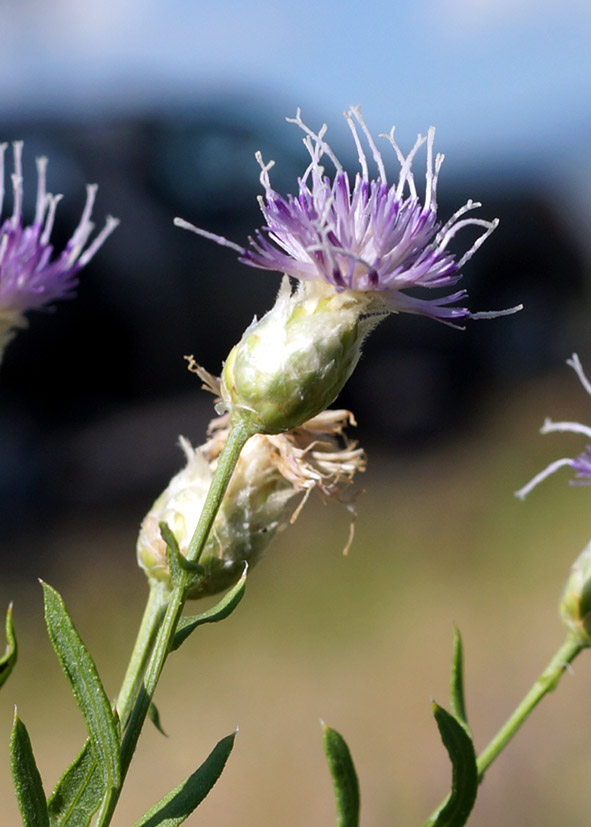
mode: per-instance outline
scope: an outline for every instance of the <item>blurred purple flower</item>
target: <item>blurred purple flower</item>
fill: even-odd
[[[86,203],[78,226],[62,252],[52,259],[53,247],[50,241],[57,205],[63,196],[46,192],[46,171],[48,158],[36,158],[38,177],[35,215],[31,226],[24,226],[22,215],[23,189],[22,164],[23,142],[14,142],[13,147],[14,171],[12,175],[13,203],[12,215],[4,220],[0,228],[0,352],[14,334],[14,329],[26,326],[25,313],[30,310],[45,307],[54,301],[71,296],[77,283],[77,274],[94,255],[119,222],[108,215],[105,225],[90,244],[84,249],[95,226],[90,219],[98,185],[88,185]],[[4,196],[4,160],[7,144],[0,144],[0,216],[2,212]]]
[[[575,473],[575,479],[570,480],[570,485],[591,485],[591,444],[587,446],[576,458],[562,458],[551,463],[522,488],[514,493],[518,498],[524,499],[530,491],[549,476],[561,468],[567,466],[571,467]],[[545,434],[553,432],[567,432],[581,434],[591,439],[591,428],[580,423],[567,421],[557,422],[547,418],[539,432]],[[573,354],[571,358],[567,360],[567,364],[574,369],[585,391],[591,396],[591,383],[584,374],[581,363],[577,354]]]
[[[437,182],[444,155],[433,155],[434,127],[430,128],[426,137],[419,135],[409,154],[405,157],[394,138],[394,128],[384,137],[391,144],[400,166],[397,183],[389,184],[383,159],[357,107],[353,107],[344,113],[357,149],[360,167],[352,186],[347,172],[324,139],[326,124],[316,134],[302,121],[299,109],[295,119],[288,119],[305,133],[304,143],[311,160],[299,183],[298,195],[280,196],[271,186],[269,172],[274,162],[264,163],[259,152],[256,157],[261,167],[261,182],[266,194],[259,201],[266,225],[249,239],[250,247],[245,248],[178,218],[176,224],[237,251],[242,262],[252,266],[282,272],[301,281],[323,281],[339,292],[348,291],[371,297],[370,312],[409,312],[428,316],[455,326],[466,318],[489,318],[513,312],[520,308],[497,312],[472,313],[465,307],[449,306],[466,298],[467,292],[463,289],[434,298],[411,296],[402,291],[413,288],[451,288],[460,280],[462,267],[496,228],[498,221],[463,216],[481,205],[470,200],[443,225],[437,218]],[[482,233],[458,260],[447,247],[458,232],[469,226],[482,228]],[[425,142],[427,151],[426,187],[422,204],[418,195],[411,166],[417,152]],[[378,179],[371,179],[362,142],[363,136],[377,167]],[[324,173],[323,156],[327,156],[335,169],[333,179]]]

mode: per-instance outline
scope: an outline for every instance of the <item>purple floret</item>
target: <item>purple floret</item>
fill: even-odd
[[[108,215],[105,225],[89,246],[85,247],[95,225],[90,220],[97,189],[97,185],[88,185],[86,202],[78,227],[62,252],[54,257],[50,241],[57,205],[63,196],[46,193],[46,176],[47,158],[38,158],[36,162],[38,174],[36,208],[33,223],[24,227],[22,217],[23,184],[22,171],[22,142],[15,142],[13,146],[14,172],[12,176],[13,202],[13,214],[4,220],[0,229],[0,314],[20,316],[29,310],[44,307],[58,299],[69,297],[77,283],[77,273],[93,256],[119,222]],[[0,216],[2,211],[4,195],[4,158],[7,144],[0,144]]]
[[[576,458],[566,457],[554,461],[536,475],[524,486],[514,494],[522,500],[542,481],[563,467],[570,467],[575,473],[575,479],[570,481],[570,485],[591,485],[591,445],[589,444]],[[565,432],[581,435],[591,438],[591,427],[575,421],[553,421],[547,417],[541,430],[542,434]],[[573,354],[571,358],[567,360],[567,364],[573,368],[580,382],[587,393],[591,396],[591,383],[585,374],[580,360],[577,354]]]
[[[360,169],[353,182],[324,138],[326,125],[316,134],[302,122],[299,110],[293,122],[305,133],[304,143],[310,156],[308,168],[298,182],[298,195],[281,196],[272,188],[269,175],[273,162],[265,164],[257,152],[265,196],[258,199],[266,224],[251,237],[246,248],[176,218],[177,224],[237,251],[242,262],[255,267],[282,272],[302,281],[324,281],[338,292],[347,291],[370,294],[375,312],[406,312],[422,314],[453,325],[465,318],[491,317],[515,310],[487,313],[471,313],[466,307],[450,306],[467,298],[465,289],[434,298],[422,298],[402,292],[414,288],[451,288],[460,280],[462,267],[495,229],[499,221],[462,216],[481,205],[470,200],[443,225],[437,218],[437,181],[444,155],[433,153],[434,127],[430,128],[426,137],[419,136],[409,154],[405,157],[394,139],[394,129],[385,137],[393,149],[400,167],[397,181],[389,185],[383,160],[358,108],[351,108],[345,115],[357,148]],[[482,228],[482,233],[459,261],[447,248],[452,238],[467,225]],[[427,152],[425,198],[419,199],[411,168],[416,153],[425,143]],[[362,138],[364,138],[378,170],[378,177],[371,180]],[[331,179],[321,162],[326,155],[335,171]]]
[[[576,479],[570,481],[572,485],[587,485],[591,484],[591,446],[587,446],[585,450],[576,458],[572,460],[571,465],[576,475]]]

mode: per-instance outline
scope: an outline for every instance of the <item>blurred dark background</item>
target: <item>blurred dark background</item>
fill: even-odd
[[[4,136],[25,138],[25,184],[30,208],[35,191],[34,155],[42,151],[50,157],[49,189],[64,192],[54,236],[57,250],[65,243],[77,221],[87,180],[101,184],[94,217],[99,227],[107,210],[122,219],[120,227],[82,274],[77,298],[46,312],[30,313],[30,326],[8,348],[2,370],[0,516],[7,531],[33,526],[70,509],[125,507],[151,496],[181,460],[172,445],[178,431],[199,443],[211,413],[211,399],[187,371],[183,354],[192,354],[213,373],[219,374],[221,363],[250,320],[271,306],[280,276],[240,265],[234,253],[172,226],[176,214],[242,244],[259,224],[257,148],[277,162],[272,172],[274,186],[281,192],[293,191],[306,160],[297,130],[254,101],[228,99],[135,117],[112,116],[103,120],[29,119],[4,124]],[[403,315],[385,320],[365,344],[363,361],[337,402],[355,411],[363,444],[387,454],[421,452],[469,427],[488,393],[552,369],[586,338],[579,325],[580,309],[587,297],[588,265],[580,242],[549,195],[532,180],[492,179],[486,168],[468,177],[444,175],[440,190],[440,215],[444,220],[471,196],[483,202],[482,217],[500,217],[501,225],[464,270],[472,310],[489,310],[525,304],[520,316],[472,323],[462,332],[426,319]],[[469,230],[454,240],[460,253],[471,243]],[[342,159],[353,175],[356,161],[352,146]],[[384,151],[393,178],[398,164]],[[416,162],[416,180],[421,180],[423,159]]]
[[[1,694],[0,741],[6,744],[15,701],[29,729],[47,791],[79,747],[85,732],[45,635],[37,576],[61,590],[111,695],[117,692],[147,589],[133,557],[137,528],[146,510],[184,460],[175,442],[181,432],[198,445],[212,412],[211,400],[182,358],[190,352],[214,374],[249,321],[272,305],[280,277],[239,264],[233,252],[172,226],[175,215],[242,244],[260,223],[257,150],[276,162],[271,179],[279,192],[292,192],[307,160],[298,129],[283,120],[301,106],[304,120],[316,129],[326,120],[330,145],[352,173],[358,164],[342,110],[359,103],[374,136],[397,124],[396,138],[406,152],[431,123],[437,127],[436,148],[446,154],[438,187],[443,220],[470,197],[482,202],[481,216],[500,219],[500,226],[464,270],[472,310],[525,305],[517,316],[471,323],[463,333],[417,316],[386,319],[367,341],[361,363],[337,403],[353,408],[369,461],[351,554],[341,557],[349,522],[335,507],[309,503],[295,527],[282,534],[250,579],[247,597],[229,621],[209,627],[172,660],[156,698],[169,739],[147,729],[114,827],[126,827],[198,764],[219,738],[240,724],[237,747],[220,782],[190,823],[220,826],[332,824],[333,804],[317,726],[319,716],[346,734],[361,778],[364,824],[418,824],[449,788],[449,765],[431,717],[430,697],[446,704],[453,624],[465,635],[468,707],[478,749],[483,747],[561,642],[556,602],[569,565],[589,538],[587,487],[569,488],[565,469],[521,504],[511,494],[551,460],[583,450],[582,437],[536,434],[545,416],[590,423],[589,399],[564,361],[576,350],[591,375],[590,297],[591,133],[591,5],[585,0],[344,0],[337,6],[310,1],[222,0],[214,4],[164,0],[7,0],[0,5],[0,139],[25,139],[25,208],[32,214],[36,183],[34,156],[49,156],[48,188],[63,194],[53,238],[58,249],[78,223],[87,181],[100,184],[94,215],[98,228],[109,212],[122,224],[82,274],[76,298],[30,316],[30,325],[8,346],[0,372],[0,609],[13,599],[22,656]],[[477,803],[474,825],[587,825],[589,817],[591,663],[583,657],[488,774]],[[18,824],[7,762],[1,762],[2,823]],[[398,166],[384,145],[388,171],[395,177]],[[415,162],[416,180],[422,181],[424,156]]]

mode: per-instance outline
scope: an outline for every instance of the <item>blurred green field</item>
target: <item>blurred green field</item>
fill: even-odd
[[[280,536],[251,577],[244,602],[227,622],[202,628],[170,659],[156,699],[168,737],[146,727],[114,825],[125,827],[197,766],[221,737],[240,727],[233,755],[214,791],[187,824],[222,827],[294,827],[335,824],[331,785],[324,760],[319,718],[343,733],[352,749],[362,788],[362,826],[420,825],[448,789],[450,768],[431,716],[431,697],[446,705],[454,623],[462,630],[465,646],[468,713],[478,748],[483,747],[548,661],[564,637],[555,609],[568,567],[591,536],[589,488],[569,488],[567,471],[548,481],[521,504],[511,494],[552,459],[580,452],[584,440],[571,435],[538,436],[544,416],[591,421],[589,401],[567,367],[557,376],[483,405],[469,433],[433,452],[387,461],[370,455],[353,548],[347,558],[341,554],[348,532],[347,514],[334,505],[310,504],[295,526]],[[591,824],[591,656],[584,653],[553,696],[547,698],[488,774],[469,824],[477,827],[549,827]],[[45,543],[46,578],[61,591],[83,637],[95,657],[109,693],[115,695],[142,610],[146,587],[134,561],[135,534],[142,514],[119,516],[108,525],[102,517],[56,527]],[[0,737],[7,746],[14,703],[29,730],[46,788],[50,789],[85,737],[83,727],[44,632],[40,588],[29,574],[0,584],[1,606],[13,599],[21,652],[18,667],[0,694]],[[0,775],[3,826],[20,824],[5,760]]]

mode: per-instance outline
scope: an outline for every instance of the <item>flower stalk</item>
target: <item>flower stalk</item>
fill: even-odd
[[[105,827],[110,823],[132,758],[155,691],[169,652],[186,601],[191,579],[189,572],[183,572],[180,582],[170,592],[164,615],[160,623],[160,611],[163,606],[155,606],[144,615],[145,629],[139,637],[130,661],[134,666],[128,670],[124,684],[124,693],[119,704],[124,714],[131,705],[134,688],[140,687],[130,712],[121,747],[121,786],[113,795],[106,799],[97,816],[95,827]],[[243,419],[235,417],[227,441],[222,451],[198,524],[187,553],[187,560],[194,563],[198,562],[242,449],[249,438],[254,435],[253,429]],[[153,636],[155,639],[142,680],[141,673]],[[150,599],[162,601],[162,595],[158,597],[151,594]]]
[[[153,580],[150,581],[148,598],[136,640],[123,682],[117,698],[116,709],[121,725],[122,732],[126,728],[134,701],[137,696],[142,679],[160,626],[163,620],[170,597],[170,590],[163,583]]]
[[[574,633],[569,633],[564,641],[541,674],[509,717],[477,758],[478,785],[482,782],[486,771],[516,734],[534,709],[546,695],[556,689],[562,676],[571,663],[586,646]],[[438,816],[449,799],[449,795],[438,806],[424,823],[424,827],[431,825],[438,824]]]
[[[543,671],[511,715],[480,754],[477,759],[479,782],[484,776],[485,772],[518,731],[528,717],[545,695],[555,690],[563,674],[574,659],[578,656],[585,646],[575,635],[569,634]]]

